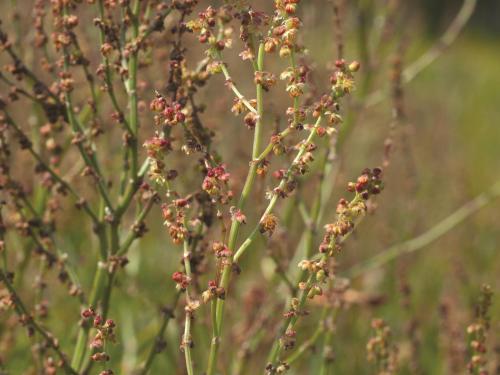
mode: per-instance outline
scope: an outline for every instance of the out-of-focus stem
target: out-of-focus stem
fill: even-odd
[[[168,312],[164,312],[163,319],[157,334],[155,337],[154,342],[150,350],[147,358],[142,368],[139,373],[141,375],[146,375],[148,374],[153,363],[155,357],[158,353],[158,345],[162,342],[165,331],[169,322],[173,317],[173,313]],[[175,310],[175,308],[179,300],[180,296],[180,292],[177,292],[171,305],[172,306],[171,311]]]
[[[27,149],[30,153],[43,168],[50,174],[52,178],[64,187],[74,198],[78,202],[82,202],[81,206],[84,211],[90,216],[92,220],[95,225],[100,226],[99,221],[96,215],[89,206],[87,202],[82,200],[82,199],[69,183],[64,180],[52,169],[34,149],[31,144]],[[29,139],[26,135],[13,119],[4,111],[8,124],[11,125],[18,135],[23,139]]]
[[[3,270],[0,270],[0,281],[3,282],[10,294],[14,301],[14,306],[17,313],[20,317],[23,316],[27,318],[27,322],[26,324],[30,326],[37,332],[45,339],[47,344],[57,355],[60,359],[62,363],[63,368],[67,374],[79,375],[76,370],[69,364],[66,356],[60,349],[52,334],[49,333],[44,329],[34,320],[22,301],[14,288],[10,282],[8,277]]]
[[[410,82],[419,74],[441,56],[443,52],[451,46],[455,41],[469,21],[476,7],[477,0],[464,0],[462,6],[454,19],[446,31],[432,47],[419,58],[405,69],[402,74],[403,78],[403,83],[406,84]],[[369,95],[364,102],[364,107],[370,107],[379,103],[383,100],[387,93],[385,90],[380,89]]]
[[[468,202],[430,229],[419,236],[410,240],[394,245],[384,251],[365,261],[352,267],[346,271],[347,277],[354,278],[359,276],[372,269],[380,267],[397,258],[403,255],[412,253],[421,249],[438,239],[461,223],[496,198],[500,196],[500,182],[498,182],[485,192]]]

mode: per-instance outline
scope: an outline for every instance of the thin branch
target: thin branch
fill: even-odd
[[[60,350],[58,342],[53,335],[40,326],[33,318],[30,314],[9,280],[9,277],[5,274],[3,270],[0,270],[0,279],[5,285],[14,301],[15,309],[20,318],[29,326],[45,338],[47,344],[51,347],[61,360],[63,368],[67,374],[78,375],[78,374],[70,365],[65,354]]]
[[[87,202],[71,187],[71,185],[61,178],[42,158],[34,149],[29,141],[27,135],[23,131],[12,118],[9,114],[4,111],[6,121],[13,128],[23,142],[25,140],[30,143],[26,143],[27,149],[30,153],[41,166],[50,174],[53,179],[64,187],[74,198],[79,206],[90,216],[92,220],[95,225],[100,226],[100,223],[96,215],[89,206]]]
[[[346,276],[350,278],[354,278],[359,276],[372,269],[381,267],[403,255],[415,252],[430,244],[438,239],[495,199],[500,196],[500,182],[497,182],[491,189],[481,194],[472,200],[468,202],[430,229],[419,236],[410,240],[394,245],[384,251],[365,261],[352,267],[346,271]]]
[[[410,82],[420,74],[425,69],[441,56],[456,40],[467,24],[475,10],[477,2],[477,0],[464,0],[462,6],[454,19],[448,28],[438,41],[424,54],[405,69],[402,74],[403,78],[403,83],[406,84]],[[381,102],[388,93],[384,90],[379,89],[368,96],[363,105],[366,108],[373,106]]]
[[[148,356],[141,369],[138,373],[141,375],[147,375],[150,370],[154,360],[157,354],[161,352],[163,348],[164,337],[169,321],[174,318],[173,312],[177,305],[180,298],[180,291],[175,294],[174,300],[171,304],[172,307],[162,309],[163,317],[162,322],[153,342],[153,344],[149,352]]]

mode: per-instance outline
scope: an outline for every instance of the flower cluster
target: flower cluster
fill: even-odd
[[[115,332],[116,326],[115,322],[111,319],[104,319],[102,315],[96,313],[92,306],[82,311],[81,316],[84,322],[91,321],[93,326],[97,331],[91,341],[90,346],[94,352],[91,356],[91,360],[95,362],[107,362],[110,360],[110,356],[103,350],[106,343],[114,343],[116,340],[116,336]],[[109,374],[114,373],[110,370],[105,370]]]
[[[297,41],[298,31],[301,26],[301,22],[299,18],[295,16],[295,11],[300,0],[275,0],[275,6],[276,12],[272,21],[273,27],[271,36],[265,39],[265,46],[266,52],[273,52],[279,45],[280,49],[279,53],[281,57],[289,57],[292,52],[297,48]]]
[[[226,170],[224,163],[215,167],[211,167],[207,168],[206,174],[204,179],[202,183],[202,188],[211,198],[214,203],[217,202],[223,204],[227,204],[231,200],[233,196],[233,192],[229,189],[228,185],[230,174]]]
[[[368,361],[375,363],[378,370],[378,375],[388,375],[395,374],[397,370],[397,349],[391,342],[391,328],[381,319],[374,319],[371,325],[375,335],[367,342]]]
[[[264,216],[261,220],[259,224],[259,230],[261,234],[267,234],[268,236],[272,236],[272,235],[276,229],[278,224],[278,220],[276,216],[273,214],[269,213]]]
[[[383,188],[382,177],[382,171],[379,167],[373,169],[364,169],[356,182],[349,182],[347,189],[350,192],[354,192],[355,196],[351,201],[341,198],[338,203],[336,209],[337,217],[336,221],[325,226],[325,234],[319,249],[321,253],[331,254],[340,248],[339,240],[348,235],[354,229],[356,219],[362,216],[366,212],[367,208],[365,201],[369,199],[372,195],[376,195],[380,193]]]
[[[208,283],[208,288],[202,293],[201,298],[203,302],[203,303],[207,303],[212,300],[216,298],[224,299],[225,297],[225,291],[223,287],[218,286],[216,281],[211,279]]]
[[[232,16],[227,7],[222,7],[218,9],[210,6],[205,10],[199,13],[197,19],[189,21],[186,25],[187,28],[198,34],[198,39],[200,43],[209,45],[209,50],[212,55],[216,54],[218,51],[222,51],[226,46],[231,44],[231,40],[229,38],[223,39],[218,39],[215,29],[219,21],[224,25],[231,21]],[[230,35],[230,30],[226,30],[226,33],[223,33],[224,37]]]
[[[166,166],[164,159],[167,153],[172,150],[172,147],[170,139],[157,135],[156,135],[145,141],[143,145],[147,152],[147,154],[150,158],[149,175],[150,179],[161,186],[165,185],[170,180],[176,177],[176,174],[166,170]]]
[[[223,263],[228,264],[230,263],[233,252],[223,243],[219,241],[215,241],[212,245],[212,250],[216,257],[218,259]]]
[[[370,196],[379,194],[382,190],[384,186],[381,179],[382,175],[382,169],[377,167],[371,170],[369,169],[364,169],[361,174],[358,178],[356,182],[350,182],[347,188],[349,192],[355,192],[361,196],[365,201],[371,197]]]
[[[189,206],[189,199],[176,199],[171,204],[162,204],[162,212],[164,221],[164,225],[166,225],[170,236],[174,244],[181,244],[186,239],[188,235],[188,231],[185,225],[185,211]]]
[[[476,322],[467,327],[467,332],[470,338],[470,347],[472,354],[472,356],[467,366],[469,373],[473,374],[486,375],[488,374],[486,357],[485,355],[487,351],[486,344],[487,336],[490,326],[490,322],[489,311],[491,307],[493,294],[490,285],[483,285],[481,289],[481,294],[477,308],[477,315]]]
[[[330,77],[331,89],[333,93],[335,98],[340,98],[352,92],[355,88],[354,83],[354,78],[353,74],[359,70],[360,66],[360,62],[354,61],[348,65],[345,61],[342,59],[335,62],[336,69]]]
[[[171,127],[179,124],[183,124],[186,120],[186,111],[181,104],[177,102],[169,103],[166,98],[159,93],[156,93],[156,97],[151,101],[150,108],[153,112],[157,113],[154,118],[154,121],[157,126],[167,126]]]
[[[177,271],[172,274],[172,279],[176,284],[176,288],[182,290],[186,290],[190,282],[190,280],[188,276],[184,273],[179,271]]]

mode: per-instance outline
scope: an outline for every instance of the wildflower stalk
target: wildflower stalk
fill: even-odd
[[[329,162],[330,149],[327,149],[321,159],[319,168],[320,178],[319,187],[312,205],[308,214],[308,220],[304,236],[305,236],[305,258],[308,259],[313,255],[316,234],[322,218],[322,208],[324,204],[325,192],[326,186],[325,181],[325,177],[329,165],[328,160]],[[305,271],[301,270],[297,278],[297,284],[305,278]]]
[[[72,359],[71,364],[72,367],[78,370],[81,368],[87,348],[87,345],[90,327],[87,323],[83,323],[80,327],[78,334]],[[106,272],[101,262],[98,262],[93,282],[93,286],[89,300],[89,306],[96,306],[101,294],[105,282]]]
[[[322,360],[319,375],[326,375],[330,373],[330,367],[332,363],[332,344],[334,337],[334,325],[337,319],[339,312],[339,308],[337,307],[333,309],[333,315],[331,318],[333,326],[329,327],[328,328],[324,338],[322,354]],[[331,308],[327,307],[324,308],[327,310],[327,314],[331,313]]]
[[[307,138],[300,147],[299,151],[296,156],[293,160],[289,168],[286,173],[286,177],[290,176],[293,166],[295,166],[305,153],[308,144],[309,144],[315,139],[316,131],[320,124],[322,119],[322,114],[317,119],[315,124],[310,128],[309,134]],[[238,263],[239,259],[253,242],[256,238],[258,233],[259,233],[260,221],[255,227],[247,238],[240,246],[236,252],[233,258],[233,262]],[[274,194],[271,199],[267,207],[264,212],[261,216],[261,220],[265,217],[272,212],[278,200],[279,196],[276,194]],[[278,189],[284,189],[286,182],[286,178],[283,178],[278,187]]]
[[[302,292],[299,301],[297,305],[297,311],[302,311],[305,306],[307,300],[307,296],[313,285],[316,280],[315,274],[311,274],[308,279]],[[282,347],[279,341],[275,341],[275,342],[268,358],[268,363],[274,364],[278,359],[281,353]],[[298,320],[298,316],[295,315],[287,318],[284,324],[284,328],[283,332],[287,332],[289,330],[293,330]],[[326,256],[323,256],[322,260],[326,261]]]
[[[191,301],[189,283],[185,290],[186,295],[185,322],[185,326],[182,343],[182,347],[184,352],[185,359],[186,369],[188,375],[194,375],[194,371],[191,351],[192,345],[191,330],[192,312],[190,308]],[[189,247],[189,241],[187,238],[184,240],[183,247],[184,251],[183,256],[185,271],[188,280],[192,281],[191,262],[190,260],[191,254]]]
[[[213,328],[213,335],[210,349],[209,360],[207,370],[207,375],[213,375],[216,367],[218,353],[223,320],[224,307],[225,301],[217,298],[216,302],[212,302],[212,320],[215,325]],[[260,139],[263,115],[263,88],[261,84],[256,84],[257,108],[257,119],[252,150],[252,159],[258,158],[260,150]],[[237,209],[242,210],[244,207],[252,189],[256,174],[257,168],[257,163],[252,162],[239,200],[237,205]],[[239,230],[241,223],[234,219],[231,224],[228,245],[229,249],[234,249],[236,245]],[[231,265],[226,265],[223,267],[220,285],[227,293],[231,272]],[[258,71],[263,71],[264,50],[264,46],[261,42],[258,49],[257,66]]]
[[[105,73],[104,77],[106,85],[106,90],[113,106],[113,107],[123,121],[126,129],[132,134],[132,130],[127,120],[123,115],[123,111],[120,106],[116,97],[115,90],[112,80],[112,73],[110,67],[109,58],[104,54],[103,58]],[[103,0],[99,0],[97,4],[101,21],[104,22],[105,16]],[[99,26],[99,35],[101,47],[105,42],[105,34],[103,28]]]
[[[138,166],[138,138],[137,140],[139,123],[138,114],[137,79],[139,46],[138,44],[133,46],[133,47],[129,61],[129,76],[127,82],[127,91],[129,98],[129,121],[131,133],[130,147],[131,165],[131,174],[132,182],[135,183],[137,178]],[[139,20],[140,2],[139,0],[135,0],[132,12],[132,44],[138,43],[139,31]]]
[[[300,149],[287,172],[286,175],[290,175],[293,166],[300,160],[304,153],[308,144],[312,142],[316,133],[316,129],[320,126],[322,118],[321,114],[313,127],[311,127],[309,135],[305,142],[301,145]],[[238,249],[233,258],[233,262],[237,263],[239,259],[253,242],[259,233],[260,221],[259,222],[247,238]],[[261,217],[261,220],[273,211],[278,199],[278,195],[276,193],[271,199],[264,213]],[[272,351],[270,357],[270,362],[274,362],[279,353],[279,343]],[[303,306],[305,304],[307,293],[302,293],[301,300],[299,306]],[[284,188],[286,181],[286,177],[281,182],[278,188]],[[311,287],[314,280],[309,279],[307,285],[306,289]],[[292,321],[291,317],[285,324],[285,327],[289,327],[289,325]],[[296,323],[294,322],[292,326]]]
[[[290,365],[292,364],[302,357],[303,353],[304,354],[315,345],[316,342],[324,335],[325,331],[325,320],[327,316],[329,311],[328,307],[325,306],[322,311],[319,319],[318,326],[310,337],[293,353],[286,358],[285,362]]]
[[[148,374],[150,370],[154,360],[156,356],[160,351],[160,347],[166,330],[169,322],[174,316],[173,313],[177,305],[180,298],[180,291],[175,294],[174,300],[171,304],[172,307],[167,311],[164,308],[162,322],[159,328],[152,345],[146,360],[140,371],[138,372],[140,375],[144,375]]]
[[[258,112],[239,90],[233,82],[233,80],[227,68],[224,63],[221,63],[221,69],[223,74],[231,89],[235,95],[245,106],[250,112],[257,114]],[[223,56],[219,53],[218,56],[220,58]],[[258,85],[256,86],[260,86],[262,85]]]
[[[113,205],[108,193],[107,188],[104,184],[104,179],[93,149],[89,155],[85,149],[81,142],[77,142],[77,147],[83,160],[89,169],[95,170],[98,190],[102,198],[106,203],[109,210],[113,211]],[[82,126],[79,122],[74,110],[71,95],[68,89],[64,93],[64,100],[68,121],[74,134],[84,133],[84,130]],[[63,72],[69,74],[70,59],[68,47],[64,45],[63,50]],[[67,5],[63,9],[64,16],[68,16]]]

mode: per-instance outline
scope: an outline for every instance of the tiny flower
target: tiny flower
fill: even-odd
[[[246,222],[246,217],[242,212],[241,210],[236,208],[237,207],[231,207],[230,210],[232,220],[236,221],[241,224],[245,224]]]
[[[260,233],[264,234],[267,233],[270,237],[273,234],[277,226],[277,217],[273,214],[270,213],[265,215],[262,219],[259,224],[259,227]]]

